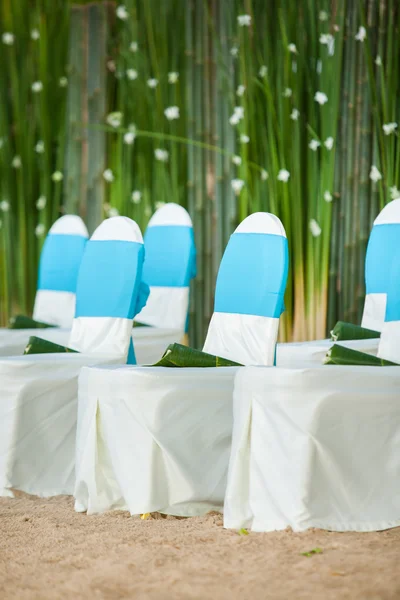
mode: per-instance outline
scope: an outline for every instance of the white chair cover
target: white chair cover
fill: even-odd
[[[397,250],[400,245],[400,199],[388,203],[375,220],[370,236],[366,255],[365,270],[366,293],[363,316],[361,325],[366,328],[381,332],[384,326],[388,291],[393,282],[399,281],[400,267],[400,256]],[[276,365],[284,367],[317,365],[322,363],[327,352],[334,343],[330,340],[319,340],[311,342],[288,344],[278,344]],[[358,340],[342,342],[342,344],[353,349],[377,355],[380,339]],[[391,293],[400,300],[400,286]],[[395,321],[398,319],[392,319],[392,324],[387,323],[385,328],[396,328]],[[397,332],[400,336],[400,324]],[[390,350],[387,356],[393,356]]]
[[[255,531],[272,531],[290,527],[297,532],[313,527],[337,531],[374,531],[400,526],[400,367],[355,367],[319,366],[303,369],[249,367],[239,370],[235,380],[233,437],[224,510],[224,526],[228,528],[248,527]]]
[[[225,489],[232,428],[232,400],[233,378],[238,368],[179,369],[135,367],[83,369],[80,378],[76,465],[75,510],[92,513],[122,507],[134,514],[157,511],[179,515],[203,514],[212,508],[221,508]],[[280,221],[271,215],[259,213],[247,219],[231,237],[220,266],[216,289],[215,311],[205,348],[209,351],[241,362],[254,360],[261,364],[272,364],[276,339],[276,323],[281,312],[288,267],[287,241]],[[234,317],[236,333],[242,344],[236,343],[225,325]],[[264,336],[269,334],[269,342],[265,343]]]
[[[30,355],[0,359],[0,483],[0,495],[9,495],[12,488],[39,495],[72,494],[74,482],[74,461],[77,412],[77,389],[78,375],[83,365],[122,363],[126,360],[141,278],[144,250],[142,236],[136,223],[125,217],[115,217],[102,223],[86,246],[78,279],[76,313],[68,346],[82,353]]]

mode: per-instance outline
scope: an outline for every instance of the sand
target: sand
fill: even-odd
[[[296,534],[290,531],[243,535],[223,529],[221,515],[213,513],[201,518],[179,519],[155,515],[146,520],[118,511],[95,516],[74,513],[71,497],[58,497],[45,500],[21,494],[15,499],[0,498],[0,600],[39,599],[123,599],[128,598],[152,600],[171,599],[211,599],[215,600],[256,599],[332,599],[371,600],[400,598],[400,528],[378,533],[334,533],[316,530]],[[318,547],[323,552],[306,558],[300,554]]]

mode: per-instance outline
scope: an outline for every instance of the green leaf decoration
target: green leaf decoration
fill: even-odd
[[[364,328],[360,326],[348,323],[342,321],[338,321],[335,326],[331,333],[331,338],[333,342],[340,341],[358,340],[365,339],[373,339],[380,338],[380,332]]]
[[[236,362],[209,354],[177,343],[170,344],[162,357],[157,363],[151,366],[158,366],[175,368],[194,367],[203,367],[201,368],[214,367],[244,366]]]
[[[22,315],[18,315],[10,319],[8,327],[10,329],[27,329],[48,328],[52,328],[56,326],[49,324],[43,322],[37,321],[29,317]]]
[[[239,528],[238,535],[249,535],[249,533],[247,529],[243,528],[241,528],[240,530]]]
[[[139,327],[151,327],[150,325],[135,321],[134,320],[133,325],[134,328]]]
[[[369,354],[350,349],[340,345],[335,344],[328,352],[324,361],[324,364],[329,365],[347,365],[370,366],[399,366],[394,363]]]
[[[323,551],[322,549],[317,547],[307,552],[304,552],[300,554],[303,556],[310,557],[316,554],[320,554],[324,552]]]
[[[35,336],[31,336],[27,345],[24,352],[24,355],[40,354],[61,353],[78,353],[78,352],[69,348]]]

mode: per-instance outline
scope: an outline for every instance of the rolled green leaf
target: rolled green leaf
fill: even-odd
[[[333,342],[340,341],[358,340],[365,339],[373,339],[380,338],[380,332],[379,332],[341,321],[338,321],[335,326],[331,333],[331,338]]]
[[[14,317],[11,317],[9,322],[8,329],[25,329],[48,328],[52,328],[56,326],[49,324],[43,322],[37,321],[29,317],[22,315],[18,315]]]
[[[150,325],[143,323],[135,321],[134,320],[133,325],[134,328],[139,327],[151,327]]]
[[[35,336],[31,336],[27,345],[24,352],[24,355],[40,354],[61,353],[76,353],[78,352],[69,348]]]
[[[175,344],[170,344],[159,362],[151,366],[159,366],[175,368],[192,367],[202,367],[200,368],[215,367],[244,366],[231,360],[212,355],[180,344],[174,343]]]
[[[375,356],[348,348],[340,345],[335,344],[328,352],[324,361],[324,364],[329,365],[344,365],[367,366],[400,366],[392,362],[387,361]]]

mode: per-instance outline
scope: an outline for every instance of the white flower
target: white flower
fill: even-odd
[[[124,143],[128,145],[132,145],[133,144],[136,137],[135,133],[130,131],[126,133],[125,133],[123,137]]]
[[[119,5],[116,9],[116,15],[119,19],[123,20],[127,20],[129,16],[129,15],[125,6],[123,5]]]
[[[248,28],[251,24],[251,15],[245,14],[241,15],[238,15],[237,20],[240,27],[247,26]]]
[[[9,32],[4,32],[2,35],[2,40],[3,44],[10,46],[14,44],[14,34]]]
[[[378,66],[382,66],[382,60],[380,56],[378,55],[377,55],[375,60],[375,64]]]
[[[284,93],[283,91],[283,96],[287,98],[291,97],[292,95],[292,89],[290,88],[285,88]]]
[[[19,155],[15,155],[13,159],[11,165],[13,168],[18,169],[22,166],[22,162],[20,157]]]
[[[340,27],[336,24],[335,25],[334,23],[333,28],[335,32],[339,32],[340,31]]]
[[[67,87],[68,83],[68,81],[67,77],[63,76],[64,77],[60,77],[59,82],[59,86],[62,87]]]
[[[332,197],[331,193],[327,190],[324,192],[324,196],[323,196],[325,201],[329,203],[330,202],[331,202],[333,198]]]
[[[147,83],[148,87],[153,89],[157,87],[158,83],[158,80],[154,78],[151,78],[147,80]]]
[[[40,93],[43,89],[43,85],[41,81],[37,81],[32,84],[31,88],[34,93]]]
[[[155,209],[158,210],[165,205],[165,202],[161,201],[159,201],[155,203]]]
[[[107,212],[108,219],[114,217],[119,216],[119,210],[114,207],[110,207]]]
[[[322,60],[318,59],[316,63],[316,72],[319,74],[323,73],[322,72]]]
[[[43,236],[45,232],[45,228],[44,224],[38,224],[35,229],[35,234],[37,237],[41,237]]]
[[[240,121],[241,120],[239,116],[235,113],[230,117],[229,121],[232,126],[237,125]]]
[[[400,199],[400,192],[396,186],[394,186],[389,188],[390,194],[392,200]]]
[[[103,178],[108,182],[113,182],[114,180],[114,175],[111,169],[107,168],[103,173]]]
[[[108,114],[106,118],[106,121],[111,127],[116,128],[120,127],[122,120],[123,116],[122,112],[113,112],[109,114]]]
[[[309,143],[309,147],[312,151],[316,151],[320,145],[320,142],[318,140],[314,139],[312,139]]]
[[[62,181],[63,179],[63,175],[61,171],[55,171],[52,175],[52,180],[57,183]]]
[[[40,33],[38,29],[35,29],[31,30],[31,39],[35,41],[39,39],[40,37]]]
[[[331,150],[333,148],[334,142],[334,138],[331,136],[330,136],[325,140],[324,145],[325,146],[327,150]]]
[[[132,81],[137,79],[138,75],[138,72],[134,69],[128,69],[126,72],[127,78]]]
[[[37,152],[39,154],[44,153],[45,147],[44,142],[41,140],[39,140],[35,146],[35,152]]]
[[[156,160],[163,162],[167,162],[169,158],[169,154],[167,150],[157,148],[154,152]]]
[[[233,46],[230,50],[230,52],[231,56],[236,57],[238,56],[239,48],[237,46]]]
[[[245,183],[243,180],[239,179],[234,179],[232,180],[231,181],[231,187],[237,197],[240,193]]]
[[[132,192],[131,199],[134,204],[139,204],[141,200],[142,196],[141,192],[139,190],[135,190]]]
[[[236,94],[240,97],[242,97],[243,96],[246,89],[247,88],[243,85],[239,85],[236,91]]]
[[[295,54],[297,53],[297,49],[295,44],[294,43],[290,43],[288,46],[289,53],[290,52]]]
[[[244,108],[239,106],[234,108],[234,111],[229,120],[230,124],[233,125],[237,125],[244,117]]]
[[[382,127],[385,134],[385,135],[389,135],[393,133],[396,129],[398,126],[399,125],[395,122],[391,122],[386,124],[385,125],[384,123]]]
[[[134,53],[136,53],[138,49],[138,45],[137,41],[132,41],[129,47],[130,51]]]
[[[322,21],[327,21],[328,19],[328,13],[325,11],[321,10],[319,14],[319,20]]]
[[[279,172],[277,177],[278,181],[285,182],[285,183],[289,180],[290,176],[290,172],[289,171],[285,169],[281,169]]]
[[[309,223],[309,227],[312,235],[315,237],[317,237],[321,235],[321,228],[315,219],[311,219]]]
[[[0,210],[3,212],[8,212],[10,207],[9,202],[6,200],[4,200],[0,202]]]
[[[382,175],[381,174],[375,165],[372,165],[371,168],[369,176],[372,181],[376,183],[377,182],[382,179]]]
[[[335,55],[334,54],[334,50],[335,42],[334,38],[331,34],[327,33],[329,34],[321,34],[319,40],[322,45],[326,45],[328,49],[328,54],[331,56]]]
[[[298,118],[300,114],[299,110],[297,108],[293,108],[291,113],[290,118],[295,121],[299,119]]]
[[[107,63],[107,67],[111,73],[116,71],[116,66],[115,61],[111,60],[110,59]]]
[[[164,113],[166,117],[169,121],[179,119],[180,115],[179,110],[180,110],[178,106],[169,106],[171,107],[167,107],[164,111]]]
[[[367,32],[364,26],[360,26],[358,31],[356,35],[355,34],[355,38],[357,41],[364,42],[367,36]]]
[[[241,134],[240,137],[240,142],[244,144],[245,144],[249,143],[250,139],[246,134]]]
[[[264,78],[267,74],[268,70],[267,66],[263,65],[262,65],[259,70],[259,77]]]
[[[47,201],[45,196],[43,195],[41,195],[38,199],[36,203],[36,206],[37,210],[42,210],[45,208],[46,204]]]
[[[328,98],[326,94],[322,92],[319,91],[315,93],[314,99],[318,104],[323,105],[328,101]]]
[[[232,160],[233,164],[237,165],[237,166],[241,165],[242,161],[241,157],[236,155],[232,157]]]
[[[168,83],[171,84],[176,84],[178,81],[179,77],[179,73],[177,72],[169,72],[168,75]]]
[[[261,174],[261,179],[262,181],[266,181],[267,180],[269,176],[267,171],[264,169],[262,169]]]

